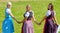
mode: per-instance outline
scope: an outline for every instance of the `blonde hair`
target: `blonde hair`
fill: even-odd
[[[7,2],[7,5],[12,5],[12,3],[11,2]]]
[[[27,9],[27,7],[31,7],[31,5],[29,3],[26,7]]]

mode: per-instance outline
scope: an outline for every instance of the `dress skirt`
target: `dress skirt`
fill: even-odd
[[[33,24],[31,20],[27,20],[29,21],[24,22],[22,28],[22,32],[20,33],[34,33]]]
[[[58,26],[58,25],[54,23],[54,21],[50,19],[51,20],[46,20],[44,27],[44,32],[42,33],[56,33]]]
[[[13,33],[14,31],[14,27],[12,21],[12,19],[7,18],[3,21],[2,28],[2,33]]]

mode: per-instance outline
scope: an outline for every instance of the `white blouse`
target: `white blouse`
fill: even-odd
[[[30,13],[28,12],[26,12],[25,17],[29,17]]]
[[[29,17],[30,13],[28,12],[26,12],[25,17]],[[29,11],[33,13],[33,15],[34,15],[33,11]]]
[[[51,15],[51,11],[49,9],[46,14],[47,17]],[[54,12],[54,17],[56,14],[54,10]]]
[[[6,13],[10,14],[11,12],[11,11],[8,7],[6,10]]]

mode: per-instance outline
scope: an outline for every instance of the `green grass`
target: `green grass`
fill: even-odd
[[[44,1],[46,0],[41,0],[39,1],[23,1],[13,2],[12,0],[12,4],[13,4],[11,9],[13,14],[17,19],[18,20],[22,20],[23,19],[23,15],[25,11],[25,8],[27,4],[31,4],[32,10],[34,11],[35,17],[37,20],[38,21],[40,21],[46,13],[48,4],[51,2],[52,2],[54,6],[54,10],[56,11],[56,15],[59,25],[60,23],[60,0],[54,0],[56,1],[52,0],[53,1],[48,0]],[[4,20],[5,14],[4,16],[4,12],[6,7],[6,2],[0,2],[0,33],[2,33],[2,24]],[[33,22],[34,26],[34,33],[42,33],[43,32],[44,22],[40,25],[40,26],[36,24]],[[20,24],[16,23],[13,19],[14,23],[13,21],[14,25],[15,33],[21,33],[21,30],[22,24]]]

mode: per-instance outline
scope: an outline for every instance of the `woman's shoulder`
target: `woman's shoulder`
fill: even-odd
[[[12,11],[8,8],[6,8],[6,11]]]
[[[47,12],[48,14],[52,12],[50,11],[49,9]]]
[[[7,13],[11,13],[11,10],[8,8],[6,8],[6,11]]]
[[[34,14],[34,11],[32,10],[29,11]]]
[[[49,9],[47,12],[51,12]]]

